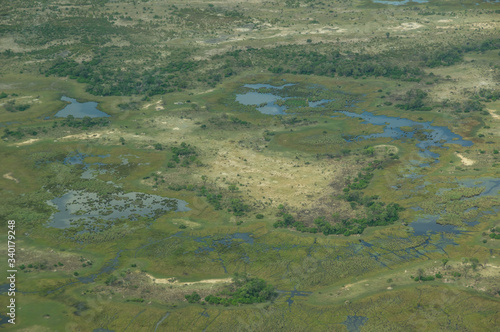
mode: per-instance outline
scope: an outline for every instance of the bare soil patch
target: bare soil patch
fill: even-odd
[[[29,140],[22,142],[14,144],[17,146],[20,146],[29,145],[37,141],[39,141],[39,139],[29,139]]]
[[[476,161],[473,160],[463,156],[462,154],[456,153],[457,157],[459,157],[461,160],[462,164],[466,166],[470,166],[474,164],[475,164]]]
[[[207,279],[194,282],[180,282],[175,278],[174,277],[168,278],[156,278],[149,274],[145,274],[154,282],[152,283],[160,284],[181,285],[185,285],[206,284],[228,283],[232,282],[232,278],[216,279]]]
[[[19,183],[19,180],[12,176],[12,172],[10,172],[5,174],[4,173],[3,178],[14,181],[14,182]]]

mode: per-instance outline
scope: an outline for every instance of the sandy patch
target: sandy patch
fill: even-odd
[[[474,164],[475,162],[474,160],[467,158],[462,155],[458,153],[455,153],[457,157],[459,157],[461,160],[462,164],[466,166],[470,166]]]
[[[150,103],[143,106],[142,109],[146,109],[154,105],[155,105],[155,109],[158,111],[159,110],[163,110],[164,108],[163,103],[162,105],[162,100],[159,100],[154,103]]]
[[[197,228],[201,226],[199,223],[193,222],[189,220],[183,219],[173,219],[172,222],[176,225],[180,225],[182,224],[192,229]]]
[[[378,145],[374,147],[377,151],[378,152],[385,152],[390,153],[397,154],[399,151],[398,147],[397,147],[393,145],[388,145],[382,144],[384,145]]]
[[[341,162],[326,160],[317,163],[305,165],[305,160],[295,160],[285,156],[258,153],[254,150],[246,148],[243,143],[235,145],[230,143],[218,145],[218,150],[213,160],[206,162],[210,166],[199,170],[206,175],[210,182],[227,188],[228,184],[238,184],[239,192],[248,197],[257,205],[268,204],[277,205],[286,201],[291,208],[303,209],[307,205],[331,193],[332,188],[328,185],[334,179],[344,173],[345,165]],[[248,142],[250,138],[241,136],[239,142]]]
[[[470,26],[477,28],[484,29],[493,29],[495,28],[497,24],[495,23],[474,23]]]
[[[135,22],[131,21],[129,21],[118,19],[120,20],[117,20],[113,23],[117,26],[130,26],[135,25]]]
[[[23,142],[17,143],[16,142],[15,146],[22,146],[31,144],[37,141],[39,141],[39,139],[30,139],[28,140]]]
[[[500,119],[500,115],[496,114],[495,111],[496,110],[488,109],[487,109],[491,116],[495,119]]]
[[[161,284],[168,284],[172,285],[174,284],[181,285],[185,285],[206,284],[227,283],[228,283],[232,282],[232,278],[218,279],[210,279],[202,280],[195,282],[180,282],[175,278],[174,277],[170,278],[159,278],[161,279],[156,278],[151,275],[146,273],[146,277],[147,276],[154,282],[152,283]]]
[[[423,27],[423,25],[415,22],[409,22],[407,23],[402,23],[400,26],[396,27],[390,28],[391,30],[404,31],[417,29]]]
[[[199,94],[204,94],[209,93],[214,91],[214,89],[210,89],[202,92],[196,93]]]
[[[60,138],[61,139],[97,139],[101,137],[102,135],[102,133],[83,133],[81,134],[77,134],[65,136]]]
[[[452,20],[450,19],[442,19],[437,21],[437,22],[441,23],[452,22]]]
[[[19,183],[19,180],[15,178],[12,176],[12,172],[10,172],[5,174],[4,173],[3,178],[14,181],[14,182]]]

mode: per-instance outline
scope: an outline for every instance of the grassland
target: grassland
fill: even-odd
[[[499,306],[500,226],[498,222],[500,147],[498,3],[471,1],[434,1],[395,6],[365,0],[329,1],[118,1],[38,2],[15,0],[0,8],[0,125],[3,137],[0,141],[0,224],[7,235],[7,220],[16,220],[17,313],[15,326],[5,322],[3,310],[1,327],[22,331],[307,331],[442,331],[455,330],[492,331],[500,324]],[[152,211],[150,215],[132,214],[120,219],[76,222],[73,227],[57,228],[47,226],[57,209],[49,203],[71,191],[88,193],[107,203],[117,199],[117,195],[136,192],[186,201],[188,211]],[[278,295],[268,302],[231,306],[187,302],[186,297],[196,291],[202,298],[227,292],[228,281],[235,273],[261,278],[276,288]],[[237,95],[250,91],[244,84],[296,85],[282,91],[277,105],[288,107],[287,114],[268,115],[236,101]],[[62,96],[98,103],[98,109],[110,115],[109,124],[71,124],[53,116],[65,106]],[[384,133],[386,123],[372,124],[341,113],[345,111],[403,118],[417,122],[400,128],[404,136],[360,139],[356,137]],[[420,124],[446,127],[473,145],[451,143],[423,149],[419,143],[431,141]],[[404,208],[389,223],[376,223],[391,202]],[[437,232],[416,234],[414,222],[434,220]],[[352,231],[325,235],[317,220]],[[326,106],[309,107],[307,102],[334,98]],[[75,212],[83,216],[99,208],[97,204]],[[2,304],[10,300],[4,284],[0,296]],[[148,202],[137,200],[137,209],[148,207]],[[260,88],[262,93],[278,93],[271,88]],[[293,219],[288,228],[275,225]],[[7,271],[7,255],[0,266]],[[6,234],[0,241],[6,247]]]

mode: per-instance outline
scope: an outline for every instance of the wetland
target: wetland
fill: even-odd
[[[382,1],[374,0],[213,2],[151,1],[81,1],[70,5],[55,1],[35,2],[15,0],[2,7],[3,30],[0,39],[0,137],[0,222],[7,231],[15,219],[16,325],[0,312],[0,326],[21,331],[441,331],[492,331],[499,325],[500,209],[500,167],[499,76],[498,1]],[[9,303],[9,284],[0,284],[0,302]],[[7,256],[0,265],[7,272]]]

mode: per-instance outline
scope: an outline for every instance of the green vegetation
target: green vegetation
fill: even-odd
[[[274,291],[274,287],[271,285],[267,285],[265,280],[257,278],[252,278],[245,274],[241,275],[235,274],[233,279],[234,285],[234,290],[227,290],[220,293],[217,295],[223,295],[223,297],[209,295],[205,297],[205,301],[210,304],[221,304],[226,306],[230,305],[247,304],[259,303],[266,302],[276,297],[277,293]]]
[[[130,1],[81,0],[73,2],[11,0],[1,6],[0,81],[0,226],[15,231],[16,307],[16,326],[2,321],[2,328],[24,331],[164,331],[324,331],[327,325],[331,330],[490,331],[498,327],[500,230],[498,226],[500,121],[498,3],[474,0],[414,2],[396,6],[367,0],[303,0],[234,2]],[[60,96],[97,103],[110,117],[96,118],[54,117],[65,105]],[[363,111],[377,116],[377,122],[364,121]],[[413,123],[387,125],[394,117]],[[6,304],[10,297],[6,292],[0,298]],[[7,235],[0,242],[7,249]]]

